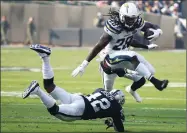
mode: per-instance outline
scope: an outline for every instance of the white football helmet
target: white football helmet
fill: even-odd
[[[120,90],[118,90],[114,89],[110,91],[110,94],[114,96],[117,101],[122,105],[125,103],[125,97],[124,93]]]
[[[122,24],[124,24],[124,26],[128,28],[132,28],[135,23],[140,15],[140,12],[136,5],[132,2],[126,2],[128,3],[124,3],[120,8],[119,13],[119,17]]]

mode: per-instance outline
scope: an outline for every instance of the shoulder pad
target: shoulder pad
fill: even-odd
[[[106,21],[104,28],[105,32],[106,32],[110,35],[115,34],[120,34],[122,29],[118,23],[117,25],[113,19],[110,19]]]
[[[145,22],[143,18],[141,17],[139,17],[136,23],[136,28],[142,28],[144,26]]]

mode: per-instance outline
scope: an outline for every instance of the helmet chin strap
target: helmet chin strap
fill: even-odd
[[[134,27],[132,26],[134,25],[130,26],[125,23],[125,27],[130,28]]]

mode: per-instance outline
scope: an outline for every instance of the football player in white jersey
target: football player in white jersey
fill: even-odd
[[[127,52],[128,50],[129,46],[131,46],[139,48],[151,49],[157,47],[157,45],[152,43],[146,46],[146,45],[141,44],[134,39],[133,36],[137,31],[141,31],[146,32],[148,29],[154,33],[146,38],[151,42],[157,39],[162,34],[162,30],[158,26],[153,24],[149,22],[145,22],[141,17],[140,11],[138,9],[136,5],[132,2],[128,2],[123,4],[120,8],[119,12],[115,11],[110,12],[110,17],[107,21],[104,28],[104,32],[99,41],[98,42],[84,61],[72,72],[72,76],[74,77],[78,75],[78,74],[82,75],[83,74],[85,69],[91,60],[99,53],[102,62],[106,55],[117,51],[121,51],[126,52],[131,55],[127,56],[127,58],[132,61],[131,62],[136,64],[137,69],[141,71],[142,74],[147,76],[141,76],[134,74],[128,75],[130,74],[126,74],[125,77],[130,79],[134,81],[132,85],[126,88],[126,91],[130,93],[134,97],[137,102],[141,102],[142,100],[141,98],[136,91],[136,90],[144,85],[146,81],[145,78],[155,85],[154,86],[159,90],[162,90],[167,87],[168,83],[168,80],[164,80],[162,81],[158,79],[157,79],[153,76],[155,72],[155,71],[152,65],[147,61],[146,61],[144,57],[139,54],[135,52],[132,53]],[[104,88],[109,91],[114,88],[113,87],[114,81],[117,75],[118,74],[108,74],[104,72],[103,71],[103,76]]]

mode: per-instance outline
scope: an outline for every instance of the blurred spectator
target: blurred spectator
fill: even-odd
[[[165,15],[169,15],[170,16],[171,15],[170,12],[168,4],[164,4],[162,9],[161,10],[162,14]]]
[[[94,20],[94,26],[99,27],[97,28],[101,28],[104,27],[105,23],[105,20],[103,16],[99,11],[97,14],[97,16]]]
[[[117,10],[115,11],[119,10],[120,6],[118,2],[119,1],[112,1],[111,6],[112,10]]]
[[[177,19],[176,20],[176,24],[174,29],[174,33],[176,38],[176,43],[175,41],[176,47],[177,48],[184,48],[184,40],[183,40],[186,33],[187,35],[187,29],[186,28],[182,23],[179,18]]]
[[[9,30],[10,26],[6,18],[6,16],[2,16],[1,19],[1,45],[7,45],[8,43],[7,34],[8,28]]]
[[[143,4],[143,1],[137,1],[136,3],[139,10],[141,11],[145,11],[145,8]]]
[[[30,17],[27,24],[27,30],[26,37],[27,35],[25,43],[26,45],[31,44],[33,44],[36,37],[36,27],[34,22],[34,18],[32,17]]]
[[[106,5],[107,5],[107,1],[101,0],[96,3],[97,7],[102,7]]]
[[[161,13],[160,9],[161,5],[159,1],[154,1],[153,8],[152,6],[151,12],[155,13],[156,14],[161,14]]]
[[[145,12],[150,13],[151,12],[151,8],[152,8],[148,1],[146,1],[145,4]]]

